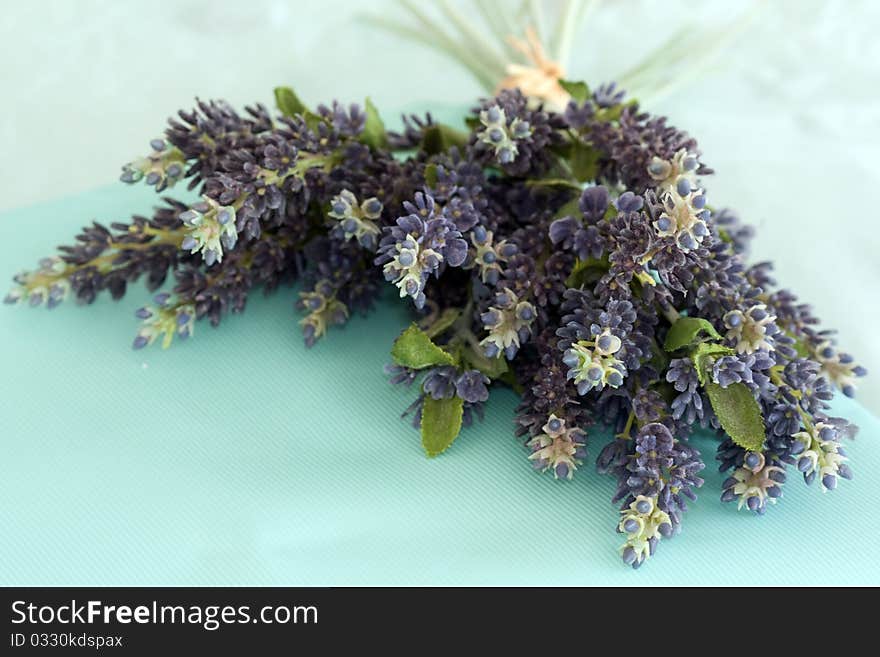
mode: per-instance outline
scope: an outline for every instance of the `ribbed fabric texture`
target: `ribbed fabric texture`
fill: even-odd
[[[857,478],[824,495],[792,472],[782,500],[761,519],[719,502],[721,476],[714,467],[714,436],[696,439],[708,465],[703,493],[685,517],[683,534],[662,543],[656,556],[634,573],[619,561],[612,479],[596,474],[591,462],[606,437],[600,431],[591,433],[590,460],[569,483],[534,473],[512,431],[516,396],[506,388],[493,391],[484,421],[466,430],[448,452],[430,461],[422,454],[417,431],[398,416],[415,394],[388,385],[382,371],[392,339],[409,321],[404,304],[385,304],[369,318],[356,318],[309,351],[303,347],[289,288],[267,297],[254,293],[244,316],[228,317],[217,331],[199,322],[192,341],[134,353],[129,346],[138,325],[132,313],[149,295],[136,285],[120,304],[104,298],[86,310],[70,304],[54,310],[0,307],[0,500],[0,584],[90,585],[595,584],[610,585],[879,584],[880,570],[874,554],[880,531],[869,515],[880,491],[880,422],[850,400],[836,400],[834,410],[862,426],[858,439],[848,449]],[[0,215],[0,275],[5,280],[20,268],[29,268],[88,220],[126,220],[132,208],[146,212],[154,197],[147,191],[114,186],[78,197]]]

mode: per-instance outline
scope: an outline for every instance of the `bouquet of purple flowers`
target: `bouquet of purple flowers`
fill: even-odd
[[[728,473],[720,498],[760,514],[781,495],[790,466],[826,491],[852,476],[843,444],[856,427],[825,412],[835,387],[850,396],[864,372],[793,293],[775,287],[770,263],[745,263],[751,231],[731,211],[710,206],[701,178],[711,173],[692,137],[645,112],[612,84],[591,91],[584,82],[558,82],[571,100],[562,112],[549,111],[512,88],[480,102],[459,130],[424,116],[405,117],[400,132],[387,131],[373,104],[308,108],[289,87],[276,89],[277,116],[259,104],[240,113],[222,101],[199,102],[194,110],[179,112],[147,155],[123,167],[124,183],[144,182],[162,192],[182,182],[201,197],[192,205],[166,197],[151,217],[134,216],[128,223],[92,224],[35,271],[20,273],[6,302],[52,307],[70,297],[88,305],[103,290],[120,299],[129,283],[143,277],[156,295],[154,304],[136,310],[142,322],[134,348],[190,337],[200,319],[217,326],[228,312],[242,312],[253,288],[274,291],[283,283],[297,282],[302,333],[309,347],[353,313],[368,313],[388,285],[412,308],[414,322],[393,341],[388,373],[393,383],[414,386],[416,397],[409,410],[428,456],[441,454],[482,410],[494,385],[510,385],[522,395],[515,423],[533,467],[558,479],[571,479],[586,458],[592,425],[604,424],[615,434],[608,444],[593,446],[599,471],[616,477],[622,559],[636,568],[679,530],[688,500],[694,500],[704,462],[687,439],[697,425],[717,431],[720,468]]]

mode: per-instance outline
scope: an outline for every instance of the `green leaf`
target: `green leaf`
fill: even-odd
[[[573,141],[567,140],[549,147],[550,151],[564,160],[568,161],[571,157],[573,146]]]
[[[608,270],[609,264],[608,258],[597,259],[592,257],[585,260],[577,260],[569,276],[566,280],[566,286],[570,288],[580,288],[588,283],[596,281]]]
[[[805,358],[811,358],[811,353],[809,347],[806,341],[801,337],[796,336],[795,334],[785,329],[784,333],[794,341],[793,346],[798,356]]]
[[[435,155],[445,151],[446,150],[443,141],[443,135],[438,126],[433,126],[428,128],[424,131],[421,146],[423,151],[430,155]]]
[[[695,366],[700,384],[705,386],[707,383],[706,374],[708,367],[715,358],[722,356],[735,354],[735,351],[731,348],[718,344],[706,342],[701,342],[697,346],[691,353],[691,358]]]
[[[457,308],[446,308],[424,331],[429,338],[433,338],[441,334],[447,329],[452,326],[461,315],[461,310]]]
[[[448,448],[459,434],[462,425],[463,411],[463,400],[457,396],[447,399],[434,400],[431,396],[426,396],[423,403],[421,422],[421,430],[422,444],[429,457],[437,456]]]
[[[670,359],[664,350],[660,348],[656,341],[652,340],[651,357],[648,362],[653,366],[656,371],[661,372],[665,371],[669,364]]]
[[[303,114],[307,111],[306,107],[291,88],[287,87],[275,87],[274,92],[277,108],[286,116],[291,117],[299,114]]]
[[[590,90],[587,84],[582,81],[571,81],[560,79],[558,82],[561,87],[571,96],[573,100],[580,104],[586,101],[590,96]]]
[[[375,149],[383,148],[387,146],[387,137],[384,124],[376,108],[368,96],[365,101],[365,107],[366,119],[364,129],[360,137],[360,141]]]
[[[432,163],[425,166],[424,174],[425,182],[428,187],[433,188],[436,186],[438,174],[437,165]]]
[[[326,119],[320,115],[306,109],[303,113],[304,120],[308,128],[314,132],[318,132],[320,124],[326,124],[328,123]]]
[[[598,173],[598,164],[600,157],[600,151],[589,145],[578,140],[573,142],[570,158],[570,164],[574,177],[583,182],[595,180]]]
[[[436,124],[425,129],[421,145],[426,154],[430,155],[434,155],[448,151],[451,147],[455,146],[461,149],[467,144],[469,138],[468,134],[443,124]]]
[[[478,370],[491,379],[496,379],[505,374],[508,370],[508,365],[507,361],[504,357],[488,358],[479,350],[470,345],[466,345],[462,351],[462,359],[471,367]]]
[[[679,393],[677,392],[672,384],[665,381],[659,381],[650,387],[657,391],[670,406]]]
[[[580,194],[578,194],[559,209],[554,216],[554,218],[563,218],[569,216],[573,216],[581,220],[582,216],[579,208]]]
[[[399,365],[415,369],[422,369],[430,366],[441,365],[454,365],[455,362],[451,355],[433,343],[428,335],[420,329],[414,322],[410,327],[404,330],[394,343],[391,350],[392,359]]]
[[[527,181],[526,185],[530,187],[540,187],[559,188],[573,190],[580,194],[582,190],[582,186],[570,180],[559,178],[548,178],[546,179],[536,179]]]
[[[482,127],[482,123],[478,117],[471,115],[464,119],[465,124],[471,131],[480,129]]]
[[[705,333],[712,338],[716,340],[722,339],[722,337],[708,320],[696,317],[680,317],[671,327],[666,337],[664,345],[664,349],[671,352],[686,346],[694,344],[698,339],[701,333]]]
[[[611,122],[619,120],[620,117],[625,107],[636,105],[638,101],[636,99],[632,99],[622,104],[617,104],[610,107],[600,109],[595,116],[596,120],[602,122]]]
[[[498,380],[510,386],[517,395],[523,395],[525,390],[522,384],[517,379],[513,371],[508,369]]]
[[[709,382],[704,387],[714,411],[720,422],[722,427],[735,443],[744,449],[751,451],[760,451],[763,445],[765,434],[765,429],[760,407],[747,386],[742,383],[734,383],[725,388],[715,383]]]

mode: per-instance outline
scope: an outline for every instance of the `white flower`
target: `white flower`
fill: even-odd
[[[156,187],[156,191],[162,191],[175,185],[184,175],[186,158],[180,150],[163,139],[155,139],[150,142],[152,153],[123,166],[123,172],[120,178],[123,182],[134,183],[144,179],[147,184]]]
[[[395,244],[396,254],[393,259],[384,265],[383,270],[386,280],[393,282],[399,289],[401,298],[408,296],[417,298],[421,293],[424,282],[423,275],[432,272],[438,268],[443,259],[443,255],[431,249],[423,249],[413,235],[408,234],[404,240]]]
[[[723,320],[727,330],[726,337],[735,343],[735,348],[738,353],[745,353],[749,354],[759,350],[773,351],[774,347],[767,329],[776,320],[776,316],[769,313],[766,305],[761,302],[752,306],[745,311],[735,310],[729,312],[724,315]]]
[[[676,189],[662,193],[660,198],[663,204],[663,210],[653,225],[659,237],[669,236],[674,237],[679,248],[686,252],[697,248],[710,232],[706,223],[709,213],[705,208],[705,197],[700,189],[691,190],[682,196]]]
[[[496,305],[492,306],[480,317],[490,334],[480,342],[488,358],[497,357],[503,352],[508,359],[513,358],[520,346],[522,340],[526,340],[531,330],[531,325],[536,317],[535,307],[527,301],[520,301],[513,291],[506,288],[501,292],[497,293],[495,299]]]
[[[793,434],[792,438],[795,442],[795,450],[798,456],[797,469],[803,473],[807,483],[811,483],[814,479],[819,478],[823,492],[834,489],[839,476],[849,478],[851,474],[849,468],[845,463],[848,459],[840,451],[840,445],[837,439],[837,429],[831,425],[819,422],[806,430]]]
[[[852,357],[848,354],[836,352],[830,341],[824,341],[816,347],[813,355],[821,365],[822,373],[846,395],[852,397],[855,393],[856,383],[855,379],[865,374],[867,370],[856,364]]]
[[[566,428],[565,420],[551,414],[546,424],[542,427],[543,433],[536,436],[529,441],[526,445],[534,451],[529,457],[543,472],[551,468],[555,478],[571,479],[578,465],[582,463],[581,459],[585,454],[584,446],[586,435],[581,429],[574,427]]]
[[[201,252],[206,265],[210,266],[217,262],[221,262],[224,250],[231,250],[237,242],[238,236],[235,223],[236,213],[234,206],[221,206],[216,200],[204,195],[203,202],[195,204],[188,210],[180,215],[180,219],[189,230],[181,245],[182,250],[188,250],[192,253]]]
[[[695,155],[689,153],[684,149],[680,149],[670,161],[654,156],[648,166],[648,173],[657,184],[658,190],[664,192],[676,192],[682,196],[686,196],[691,190],[697,187],[697,175],[698,161]]]
[[[484,127],[477,135],[481,142],[494,148],[497,161],[502,164],[508,164],[514,161],[518,153],[517,140],[530,136],[532,131],[528,122],[515,117],[508,126],[504,110],[497,105],[492,105],[487,109],[480,112],[480,120]]]
[[[612,334],[609,329],[605,329],[594,341],[579,341],[572,344],[564,353],[563,362],[570,368],[567,375],[575,384],[580,395],[584,395],[590,390],[594,388],[601,390],[605,386],[616,388],[622,384],[627,371],[623,362],[614,356],[622,347],[621,339]]]
[[[358,204],[357,199],[351,191],[345,189],[331,200],[328,216],[339,221],[339,230],[345,240],[354,238],[366,248],[374,250],[379,232],[379,228],[375,222],[381,215],[383,205],[377,198],[371,197]]]
[[[774,477],[779,473],[784,473],[783,468],[763,462],[760,467],[749,468],[745,465],[736,469],[732,474],[733,484],[729,489],[739,500],[737,509],[741,509],[746,505],[751,511],[762,512],[767,502],[775,503],[775,498],[780,492],[780,483]]]
[[[656,498],[638,495],[628,507],[622,510],[618,528],[622,533],[626,534],[626,541],[620,548],[623,559],[626,563],[637,567],[653,553],[653,545],[664,536],[669,536],[672,532],[672,523],[668,514],[659,508]]]
[[[134,340],[133,347],[139,349],[151,345],[161,336],[162,340],[162,347],[167,349],[171,344],[175,335],[183,339],[189,338],[193,334],[196,315],[195,305],[175,302],[169,295],[163,293],[155,297],[156,306],[149,305],[141,308],[136,312],[136,316],[142,319],[143,323]]]

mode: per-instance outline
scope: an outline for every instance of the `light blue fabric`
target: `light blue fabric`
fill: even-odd
[[[137,352],[128,348],[138,324],[131,313],[149,296],[137,285],[120,304],[103,298],[91,308],[63,307],[53,311],[0,307],[0,499],[0,584],[108,585],[575,584],[651,585],[658,584],[880,584],[876,548],[880,534],[874,515],[880,481],[880,452],[876,444],[880,423],[853,401],[837,399],[833,410],[856,421],[863,429],[849,449],[857,479],[826,495],[791,476],[782,501],[761,519],[718,502],[721,477],[712,465],[715,437],[695,440],[710,464],[701,498],[686,516],[682,535],[662,543],[656,556],[636,573],[619,562],[612,480],[585,466],[570,483],[533,473],[511,429],[516,396],[505,388],[493,392],[484,421],[467,430],[447,453],[431,461],[423,456],[416,431],[399,416],[413,394],[388,386],[382,371],[392,338],[408,322],[405,304],[385,302],[370,318],[357,318],[310,351],[303,348],[288,288],[268,298],[255,293],[244,316],[228,317],[217,331],[200,322],[191,342]],[[147,212],[154,198],[148,190],[113,187],[0,216],[0,276],[30,266],[92,217],[105,222],[127,218],[131,209]],[[605,437],[592,435],[591,458]]]

